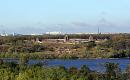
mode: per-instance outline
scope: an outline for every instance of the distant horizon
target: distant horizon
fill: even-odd
[[[95,32],[83,32],[71,33],[59,32],[53,31],[55,32],[51,31],[53,32],[49,32],[39,33],[29,33],[27,34],[23,33],[25,34],[21,33],[17,33],[13,32],[15,33],[10,33],[6,32],[0,33],[0,35],[6,36],[7,34],[7,36],[10,35],[42,35],[46,34],[55,35],[59,35],[72,34],[130,34],[130,32],[99,32],[101,33]]]

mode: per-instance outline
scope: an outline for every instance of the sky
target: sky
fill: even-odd
[[[51,32],[55,31],[67,33],[71,33],[88,32],[92,32],[96,33],[99,27],[101,32],[129,32],[130,28],[130,0],[0,0],[0,33],[4,32],[8,33],[12,33],[14,32],[23,34],[40,33]]]

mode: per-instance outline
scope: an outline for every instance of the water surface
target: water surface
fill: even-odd
[[[30,65],[34,64],[47,62],[47,66],[52,66],[50,67],[57,66],[66,66],[64,67],[68,68],[73,66],[78,68],[79,69],[82,65],[86,65],[92,70],[94,70],[100,72],[104,72],[105,70],[104,64],[107,62],[118,63],[120,68],[121,68],[122,71],[125,71],[126,67],[130,64],[130,59],[74,59],[76,60],[68,59],[64,59],[66,60],[60,59],[48,59],[46,60],[29,60],[28,64]],[[18,59],[3,59],[4,61],[9,62],[17,62],[18,64]]]

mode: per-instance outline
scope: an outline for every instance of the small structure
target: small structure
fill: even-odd
[[[36,38],[36,42],[39,42],[39,38]]]
[[[64,40],[64,42],[68,42],[69,40],[69,39],[68,35],[65,35]]]
[[[36,38],[36,42],[39,43],[43,43],[38,39],[40,38]]]
[[[94,39],[92,35],[89,36],[89,41],[94,41]]]

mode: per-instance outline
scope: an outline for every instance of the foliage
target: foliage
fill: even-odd
[[[129,79],[129,75],[124,73],[122,73],[119,71],[118,64],[112,63],[107,63],[105,64],[106,68],[106,72],[105,73],[101,73],[93,71],[92,71],[85,65],[84,65],[79,69],[78,69],[74,67],[72,67],[68,69],[63,66],[55,67],[45,67],[37,65],[28,66],[28,65],[21,66],[18,64],[11,62],[12,63],[7,62],[6,63],[2,63],[0,66],[0,80],[125,80]]]
[[[78,43],[74,44],[60,43],[51,43],[47,42],[43,43],[39,43],[36,41],[38,37],[39,41],[40,41],[48,39],[63,39],[64,37],[64,35],[41,35],[33,36],[29,35],[13,36],[0,36],[0,57],[3,58],[20,58],[20,55],[26,54],[29,55],[29,58],[38,59],[46,59],[63,58],[67,59],[74,58],[129,58],[130,56],[130,34],[93,34],[94,41]],[[90,35],[86,34],[80,34],[82,35],[74,34],[68,34],[71,39],[75,38],[84,39],[88,39]]]

